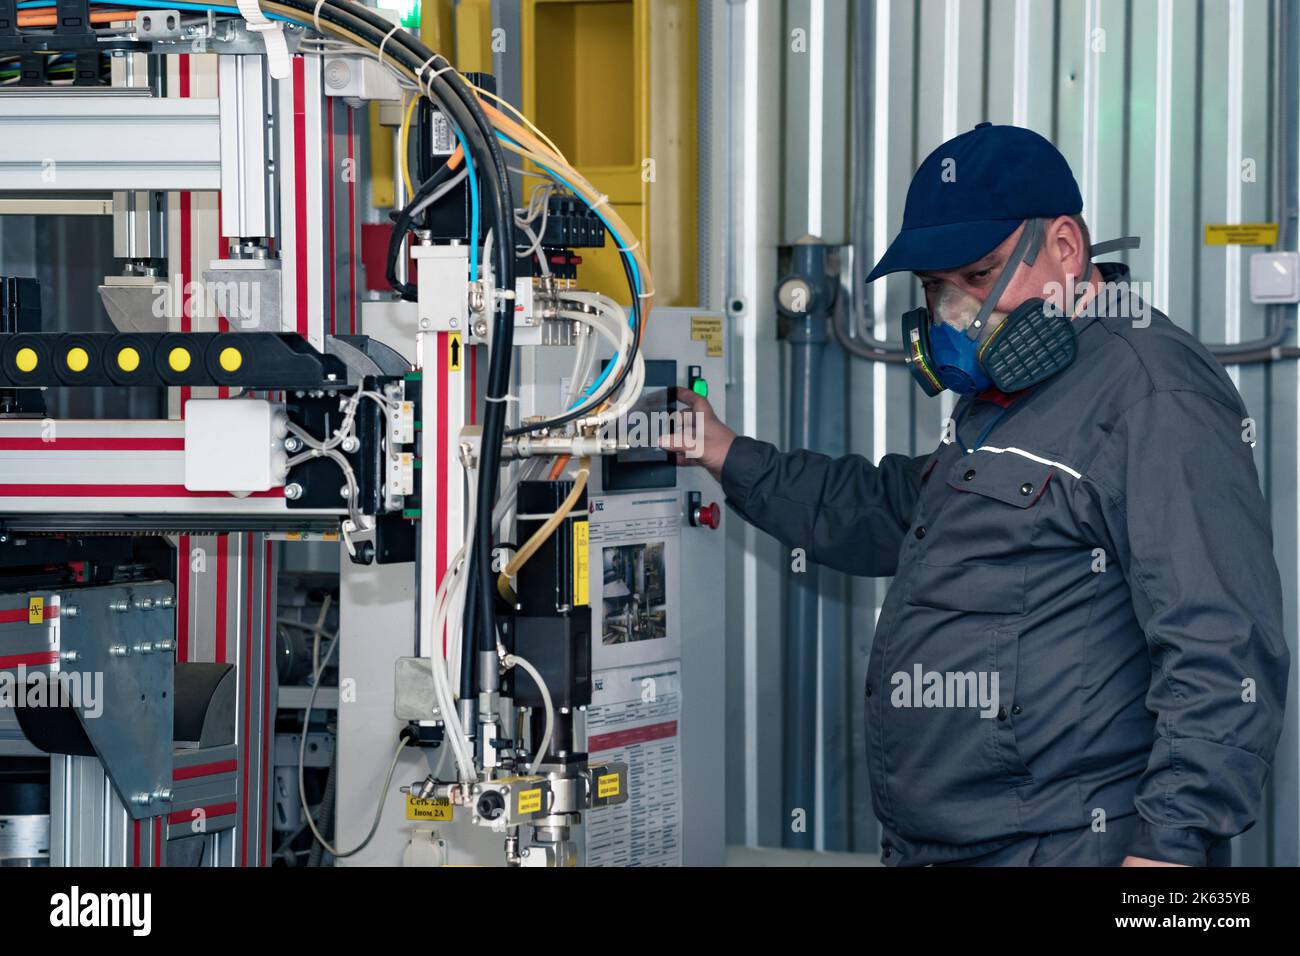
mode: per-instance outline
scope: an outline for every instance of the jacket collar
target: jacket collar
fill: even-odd
[[[1085,306],[1085,313],[1074,319],[1075,334],[1081,334],[1085,329],[1099,318],[1108,315],[1107,308],[1114,298],[1106,295],[1103,289]],[[1130,283],[1130,268],[1124,263],[1096,263],[1103,284],[1115,284],[1124,287]],[[1129,294],[1135,294],[1130,288]]]

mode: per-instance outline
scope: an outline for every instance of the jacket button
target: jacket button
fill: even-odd
[[[868,685],[865,690],[865,695],[869,698],[872,696],[873,692],[870,686]]]
[[[1008,714],[1007,709],[1004,707],[1000,708],[997,714],[997,718],[1001,721],[1006,721]]]
[[[915,529],[914,533],[915,539],[923,539],[926,533],[926,530],[924,526],[920,526]]]
[[[964,472],[963,479],[966,481],[971,481],[976,476],[976,472],[973,468]]]
[[[1020,488],[1020,492],[1024,497],[1029,495],[1034,491],[1034,487],[1031,483],[1025,482]]]
[[[884,849],[883,856],[888,859],[892,854],[892,848],[887,847]]]
[[[1022,712],[1022,707],[1018,704],[1013,706],[1011,713],[1014,715],[1020,715]]]

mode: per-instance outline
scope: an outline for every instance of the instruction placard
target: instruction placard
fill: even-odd
[[[1279,227],[1277,223],[1259,223],[1257,224],[1212,224],[1205,227],[1205,245],[1219,246],[1234,245],[1252,245],[1271,246],[1277,243]]]
[[[691,316],[691,339],[697,341],[704,341],[706,345],[706,355],[716,358],[723,356],[723,319],[718,316]]]

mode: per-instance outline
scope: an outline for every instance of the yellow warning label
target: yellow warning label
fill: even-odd
[[[1257,224],[1214,224],[1205,226],[1205,245],[1273,245],[1277,242],[1279,227],[1277,223],[1259,223]]]
[[[716,316],[692,316],[691,321],[691,340],[707,342],[706,354],[710,357],[723,357],[723,322],[721,318]]]
[[[445,799],[422,799],[408,794],[406,800],[406,816],[408,820],[444,822],[450,822],[453,818],[453,811],[450,802]]]
[[[540,811],[542,807],[542,791],[539,789],[532,789],[519,793],[517,804],[519,815],[534,813]]]
[[[589,522],[584,519],[573,521],[573,606],[587,606],[589,602]]]
[[[619,795],[620,789],[620,779],[619,774],[615,773],[600,775],[597,779],[597,794],[598,798],[614,797]]]
[[[458,372],[462,370],[463,358],[463,349],[461,333],[457,332],[450,332],[447,340],[448,358],[448,372]]]
[[[28,624],[42,624],[44,621],[44,601],[43,597],[31,597],[29,600],[28,615]]]

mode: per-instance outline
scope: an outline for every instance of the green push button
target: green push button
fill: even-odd
[[[708,384],[706,380],[702,378],[696,378],[692,383],[691,387],[694,392],[699,395],[707,398],[709,390]]]

